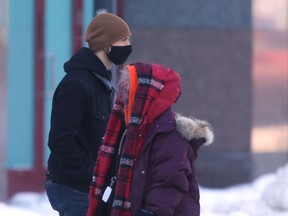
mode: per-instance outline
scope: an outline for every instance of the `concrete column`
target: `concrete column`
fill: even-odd
[[[7,186],[7,182],[6,180],[7,176],[6,171],[6,156],[7,134],[7,78],[7,50],[7,13],[8,7],[7,9],[8,1],[6,0],[0,0],[0,201],[6,199],[7,189],[6,191]]]
[[[253,114],[252,147],[254,167],[254,176],[257,177],[268,172],[275,172],[277,168],[283,166],[288,163],[288,18],[288,1],[269,1],[253,0],[253,18],[254,22],[253,31],[253,54],[254,58],[253,65]]]

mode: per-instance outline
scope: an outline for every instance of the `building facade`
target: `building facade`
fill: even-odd
[[[200,151],[197,163],[197,169],[200,184],[209,187],[224,187],[253,180],[257,176],[274,170],[287,162],[288,142],[288,80],[285,60],[288,54],[287,27],[281,18],[274,14],[275,20],[267,10],[272,6],[263,7],[258,0],[208,0],[204,1],[190,0],[175,1],[171,0],[108,0],[28,0],[24,1],[10,0],[0,0],[0,162],[0,200],[7,199],[17,192],[24,191],[42,191],[47,158],[50,153],[46,145],[48,133],[52,98],[55,87],[64,75],[62,66],[78,48],[84,45],[83,34],[92,17],[98,12],[105,11],[116,13],[127,21],[131,27],[132,35],[133,52],[129,62],[140,61],[163,64],[178,71],[182,78],[182,94],[175,108],[177,112],[207,120],[213,125],[215,133],[215,144]],[[277,0],[278,10],[287,4],[287,0]],[[271,105],[276,104],[278,109]]]

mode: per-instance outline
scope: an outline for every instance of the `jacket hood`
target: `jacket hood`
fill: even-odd
[[[214,134],[211,126],[207,121],[191,118],[186,117],[179,114],[176,114],[176,128],[180,135],[190,142],[194,139],[198,140],[203,139],[205,140],[203,144],[205,145],[209,145],[213,142],[214,138]]]
[[[134,66],[137,73],[138,79],[138,87],[136,92],[136,96],[139,95],[143,100],[143,93],[145,89],[149,90],[145,93],[146,104],[143,113],[147,113],[147,119],[148,123],[151,123],[159,116],[165,111],[173,104],[175,103],[180,95],[181,90],[180,87],[180,78],[179,74],[175,71],[160,64],[150,64],[142,63],[138,62],[130,65]]]
[[[95,72],[101,76],[104,77],[109,78],[109,74],[108,71],[105,66],[102,62],[89,48],[85,47],[83,47],[71,57],[71,59],[64,64],[64,69],[66,73],[68,73],[74,70],[81,70],[81,69],[90,71]]]
[[[153,74],[153,76],[157,77],[157,79],[159,79],[163,80],[163,88],[153,99],[148,111],[148,117],[150,121],[151,122],[165,111],[175,103],[176,103],[181,93],[180,83],[181,81],[179,74],[175,71],[169,68],[167,68],[162,65],[156,64],[152,64]]]

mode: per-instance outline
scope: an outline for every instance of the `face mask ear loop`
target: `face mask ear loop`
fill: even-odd
[[[111,46],[107,47],[109,48],[103,48],[103,50],[106,54],[107,56],[111,51]]]

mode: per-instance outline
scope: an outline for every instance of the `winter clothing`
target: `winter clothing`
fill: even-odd
[[[53,97],[53,103],[51,117],[51,127],[49,135],[48,145],[51,151],[48,162],[48,167],[47,178],[59,183],[87,193],[88,193],[97,153],[103,137],[111,111],[114,94],[114,89],[111,82],[110,72],[92,51],[87,48],[82,48],[76,53],[75,53],[69,61],[65,63],[64,67],[66,74],[57,87]]]
[[[127,94],[128,95],[127,102],[127,106],[124,106],[124,110],[125,124],[128,125],[130,121],[131,116],[134,104],[135,99],[136,91],[138,88],[138,79],[136,69],[134,66],[128,66],[129,70],[129,82],[128,84],[129,86]]]
[[[107,55],[108,59],[116,65],[123,65],[125,63],[132,51],[132,46],[130,45],[126,45],[128,46],[111,46],[111,50],[110,51]]]
[[[89,203],[87,193],[79,191],[61,184],[56,183],[51,180],[47,180],[45,183],[45,187],[47,195],[48,198],[52,208],[60,213],[59,215],[72,216],[86,216]]]
[[[130,29],[125,21],[119,17],[113,14],[109,13],[105,13],[95,16],[93,19],[90,23],[87,29],[85,39],[87,43],[88,41],[89,48],[95,52],[102,49],[107,48],[113,44],[114,43],[127,37],[131,35]]]
[[[175,114],[171,108],[170,108],[153,122],[149,130],[147,139],[137,160],[134,165],[131,192],[131,211],[134,216],[141,208],[151,211],[158,216],[200,216],[199,191],[195,168],[194,166],[197,155],[197,151],[201,145],[211,143],[213,139],[213,134],[208,123],[204,121],[189,119]],[[189,140],[185,139],[189,136]]]
[[[177,99],[180,93],[180,82],[179,75],[172,70],[163,68],[162,66],[156,65],[140,64],[134,65],[137,69],[138,83],[138,90],[135,99],[132,115],[130,119],[130,123],[128,128],[125,142],[123,146],[123,152],[121,156],[118,174],[122,178],[117,178],[115,197],[117,197],[114,205],[113,214],[117,215],[119,211],[123,215],[129,215],[130,205],[130,200],[129,200],[132,174],[134,161],[137,157],[140,151],[146,136],[148,125],[152,123],[156,116],[163,112],[162,108],[167,109],[167,107],[163,107],[159,104],[158,95],[169,90],[168,86],[173,84],[174,90],[170,92],[170,96],[167,100],[166,103],[170,105]],[[107,174],[112,161],[114,153],[121,135],[121,114],[123,114],[124,104],[122,104],[118,101],[116,101],[109,123],[103,144],[99,153],[94,171],[96,181],[90,192],[90,207],[88,211],[88,215],[94,215],[101,199],[106,180]],[[152,108],[157,105],[157,111],[150,115],[150,108]],[[164,90],[164,82],[168,83],[167,84]],[[165,105],[164,101],[159,101]],[[135,137],[140,137],[137,139],[133,138]]]
[[[164,216],[175,215],[190,216],[199,215],[199,194],[194,165],[197,150],[208,138],[201,133],[194,134],[196,123],[192,125],[192,132],[184,134],[191,140],[185,140],[175,128],[186,132],[185,128],[176,126],[175,114],[170,107],[178,98],[180,94],[180,79],[177,73],[160,65],[137,63],[127,67],[132,75],[136,71],[138,83],[134,102],[131,106],[131,90],[129,94],[129,101],[120,101],[121,95],[118,95],[106,131],[103,144],[100,149],[94,169],[94,176],[90,191],[90,201],[88,211],[88,216],[108,215],[115,216],[140,216],[151,215]],[[112,186],[112,193],[106,205],[101,200],[105,187],[110,184],[111,170],[116,170],[116,183]],[[126,131],[123,136],[123,119],[129,120]],[[201,130],[209,131],[209,124],[203,123]],[[135,89],[134,77],[130,81],[130,88]],[[103,214],[103,208],[112,208],[111,212]],[[191,122],[181,116],[186,122]]]

